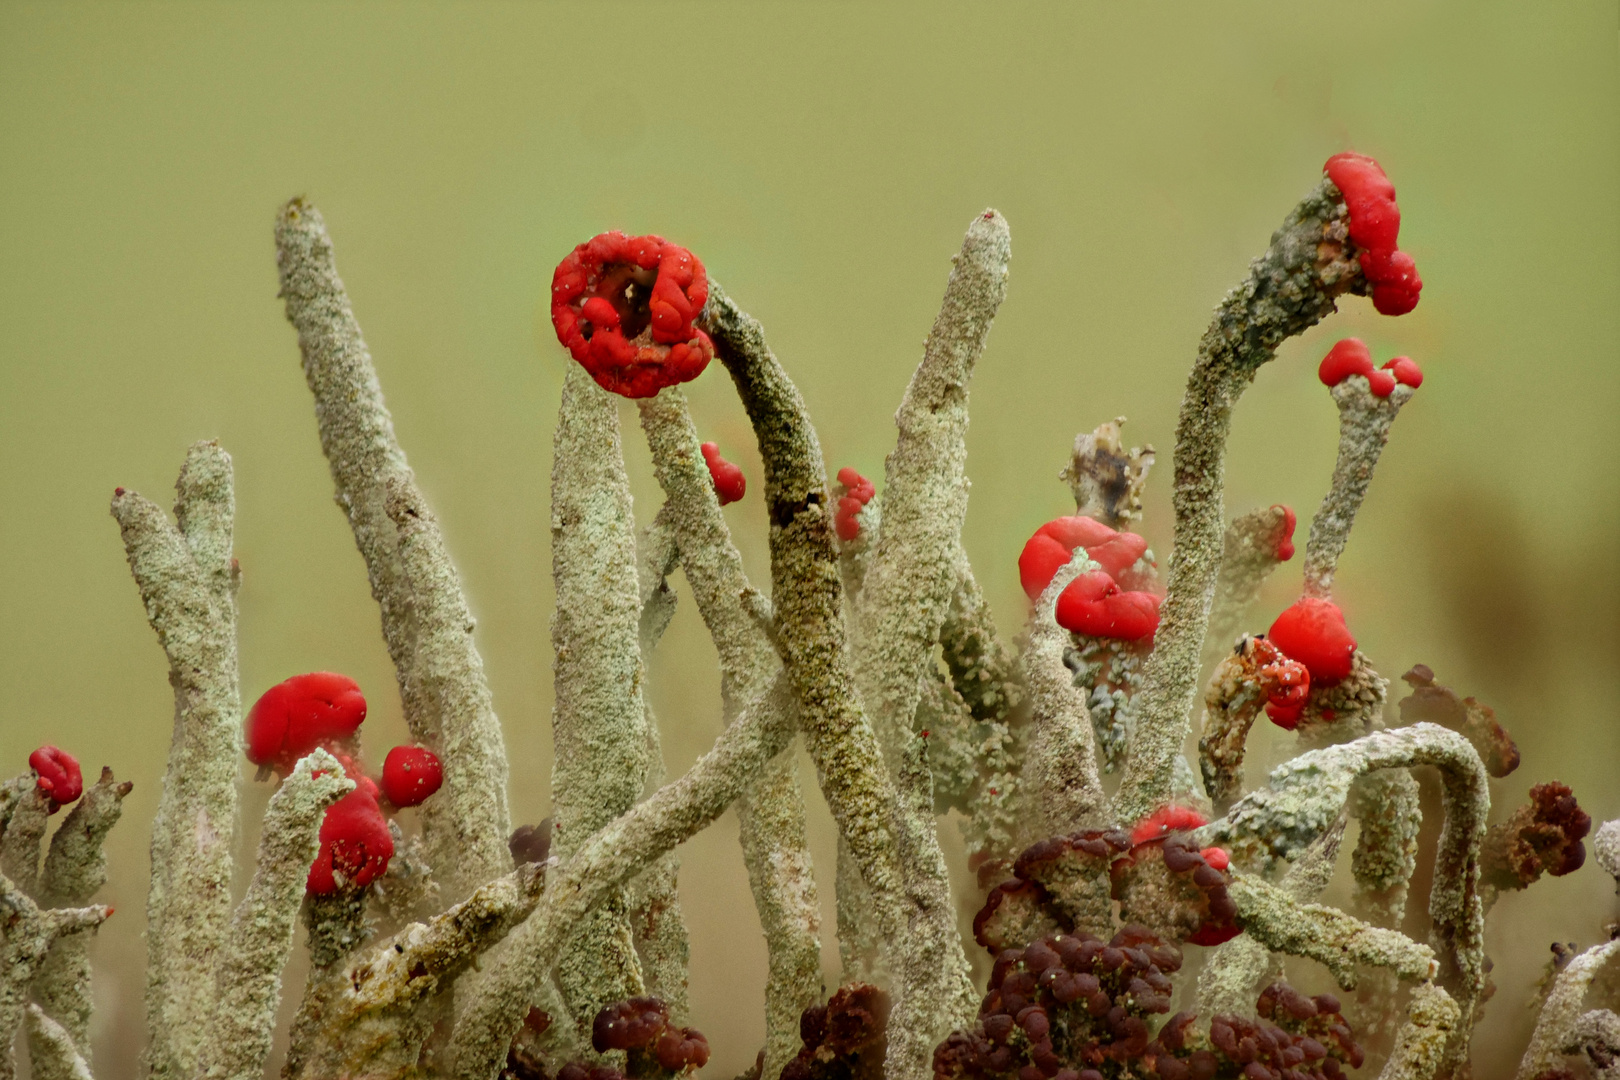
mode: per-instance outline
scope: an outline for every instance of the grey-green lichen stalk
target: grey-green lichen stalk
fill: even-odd
[[[666,502],[658,516],[673,542],[700,613],[719,654],[725,718],[731,724],[744,704],[766,694],[781,668],[774,649],[753,613],[764,601],[748,581],[700,451],[700,442],[681,391],[673,387],[640,402],[641,420]],[[737,803],[743,857],[767,946],[765,1075],[777,1075],[799,1048],[799,1016],[821,996],[819,913],[805,822],[805,806],[790,756],[780,755],[770,761]]]
[[[1412,387],[1399,383],[1387,397],[1373,395],[1366,375],[1350,375],[1330,391],[1340,411],[1340,437],[1337,460],[1330,488],[1314,518],[1305,550],[1304,589],[1306,596],[1328,597],[1338,561],[1346,545],[1358,510],[1364,499],[1396,415],[1415,392]]]
[[[177,484],[176,523],[172,525],[158,506],[134,492],[118,489],[111,506],[150,623],[168,659],[175,698],[174,734],[151,839],[152,877],[147,906],[147,1067],[155,1080],[190,1080],[198,1068],[214,1006],[213,961],[223,942],[231,911],[231,883],[242,740],[235,629],[237,572],[230,552],[234,512],[231,461],[217,443],[200,442],[189,450]]]
[[[395,434],[370,355],[336,267],[332,244],[319,211],[301,198],[285,204],[276,221],[277,262],[287,318],[297,331],[306,380],[313,396],[320,441],[336,486],[335,499],[348,520],[381,612],[383,635],[398,678],[405,717],[413,739],[438,753],[444,768],[444,789],[420,809],[429,857],[453,901],[508,868],[507,765],[501,733],[472,636],[472,621],[435,520],[417,510],[426,506]]]
[[[639,633],[641,613],[631,500],[622,454],[616,398],[596,386],[581,366],[570,365],[559,412],[551,484],[553,576],[557,599],[552,625],[554,680],[553,851],[566,860],[589,835],[626,810],[640,797],[649,765]],[[585,1023],[607,1004],[640,994],[643,985],[628,919],[628,897],[620,893],[589,915],[560,957],[557,978],[572,1011]]]
[[[1173,470],[1176,539],[1155,647],[1133,707],[1137,734],[1117,800],[1122,820],[1138,820],[1172,797],[1176,770],[1198,686],[1201,653],[1223,549],[1224,459],[1232,409],[1261,366],[1273,358],[1279,343],[1308,329],[1334,309],[1337,297],[1362,279],[1348,243],[1347,212],[1336,188],[1325,179],[1290,213],[1265,253],[1253,262],[1249,277],[1225,297],[1199,347],[1178,418]]]

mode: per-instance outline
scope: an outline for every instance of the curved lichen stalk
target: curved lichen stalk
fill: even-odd
[[[750,610],[748,597],[756,597],[726,525],[682,391],[673,387],[639,403],[642,423],[666,502],[659,514],[677,549],[688,582],[719,656],[726,723],[733,723],[743,704],[765,693],[781,668],[775,650]],[[820,998],[821,982],[818,904],[806,831],[804,803],[790,754],[772,759],[737,804],[744,862],[767,943],[766,1032],[764,1075],[777,1075],[798,1050],[800,1014]]]
[[[841,589],[819,444],[800,395],[765,343],[762,328],[713,284],[703,322],[734,382],[755,430],[766,472],[765,504],[771,523],[772,601],[785,672],[798,701],[800,726],[830,807],[871,892],[878,921],[901,985],[889,1024],[887,1068],[893,1080],[918,1080],[927,1074],[934,1041],[973,1008],[973,989],[955,955],[961,953],[960,939],[930,942],[939,948],[913,952],[908,946],[915,925],[935,924],[942,916],[915,860],[903,858],[902,845],[914,842],[897,818],[899,801],[877,740],[861,706],[848,658]]]
[[[1479,893],[1479,852],[1489,808],[1488,777],[1476,751],[1464,737],[1433,724],[1421,723],[1407,728],[1373,733],[1355,741],[1308,752],[1273,770],[1267,787],[1252,793],[1234,805],[1225,817],[1198,831],[1199,843],[1229,842],[1292,859],[1339,817],[1358,778],[1376,771],[1433,764],[1442,774],[1444,819],[1437,850],[1429,907],[1433,927],[1431,938],[1440,965],[1436,977],[1460,1008],[1461,1021],[1447,1060],[1456,1061],[1465,1050],[1475,1007],[1484,988],[1483,913]]]
[[[1252,264],[1249,278],[1225,297],[1200,345],[1181,407],[1176,434],[1173,502],[1176,520],[1176,540],[1156,643],[1132,708],[1136,730],[1118,798],[1121,819],[1136,821],[1170,798],[1198,687],[1200,657],[1223,547],[1224,459],[1233,406],[1283,340],[1303,332],[1333,310],[1338,296],[1363,282],[1348,242],[1347,210],[1332,182],[1324,179],[1289,215],[1264,254]]]

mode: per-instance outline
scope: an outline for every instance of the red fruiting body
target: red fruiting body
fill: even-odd
[[[37,788],[46,796],[49,804],[48,813],[55,814],[62,805],[74,802],[81,796],[83,789],[82,771],[78,762],[72,755],[52,745],[45,745],[31,753],[28,760],[30,767],[35,771]]]
[[[382,791],[395,807],[415,807],[439,790],[443,779],[442,763],[431,750],[420,746],[395,746],[386,756],[382,774]]]
[[[1185,831],[1198,828],[1208,823],[1208,819],[1195,809],[1171,804],[1160,808],[1138,823],[1131,831],[1131,840],[1134,846],[1164,839],[1173,832]]]
[[[837,474],[838,481],[848,493],[840,498],[835,516],[835,527],[839,538],[845,542],[850,542],[858,538],[860,527],[857,515],[875,494],[875,488],[871,482],[851,467],[843,467]]]
[[[1360,339],[1352,337],[1337,342],[1329,351],[1319,366],[1319,378],[1322,383],[1330,387],[1338,385],[1351,375],[1359,374],[1366,377],[1376,370],[1368,347]]]
[[[366,702],[354,680],[338,673],[318,672],[293,677],[269,689],[255,703],[246,720],[247,757],[253,763],[272,768],[285,776],[299,759],[318,747],[331,747],[352,737],[366,717]]]
[[[702,372],[714,355],[713,343],[694,323],[708,297],[708,283],[702,263],[690,251],[654,235],[631,237],[613,230],[580,245],[559,263],[553,275],[551,316],[558,339],[604,389],[630,398],[651,397],[664,387],[691,380]]]
[[[1342,612],[1336,604],[1324,599],[1304,597],[1279,615],[1268,632],[1267,638],[1289,658],[1301,662],[1307,669],[1312,683],[1325,686],[1336,685],[1351,673],[1356,642],[1348,629]]]
[[[1365,278],[1372,287],[1372,298],[1376,309],[1384,315],[1402,315],[1417,305],[1422,283],[1411,257],[1397,250],[1400,216],[1394,189],[1383,170],[1372,158],[1352,153],[1341,153],[1330,158],[1325,165],[1326,174],[1344,196],[1349,214],[1349,235],[1352,242],[1363,249],[1360,260]]]
[[[1291,731],[1295,728],[1308,700],[1311,682],[1308,668],[1302,662],[1286,657],[1278,646],[1262,638],[1255,638],[1253,644],[1259,664],[1259,682],[1267,697],[1266,715],[1278,726]]]
[[[1058,624],[1071,632],[1093,637],[1137,641],[1151,638],[1155,634],[1159,620],[1159,597],[1147,592],[1122,592],[1112,577],[1100,570],[1077,576],[1061,593],[1056,602],[1055,617]]]
[[[746,486],[745,477],[739,467],[725,460],[720,454],[716,442],[701,443],[701,451],[707,465],[715,491],[722,506],[741,500],[745,496]]]
[[[1282,511],[1284,518],[1283,529],[1276,543],[1275,553],[1278,560],[1284,562],[1289,561],[1295,553],[1295,547],[1293,539],[1297,521],[1295,512],[1289,507],[1278,503],[1271,508]]]
[[[1390,371],[1398,382],[1416,389],[1422,385],[1423,375],[1419,365],[1408,357],[1396,357],[1383,365],[1384,369]]]
[[[359,778],[355,789],[327,809],[319,834],[320,849],[306,881],[307,892],[320,895],[329,895],[343,890],[364,888],[385,872],[394,849],[390,830],[374,794],[375,786]]]
[[[1057,571],[1068,564],[1076,547],[1083,547],[1091,559],[1099,564],[1106,575],[1117,577],[1136,563],[1146,551],[1147,542],[1137,534],[1117,531],[1090,517],[1072,516],[1055,519],[1041,526],[1026,544],[1019,558],[1020,579],[1027,595],[1033,602],[1051,581]]]

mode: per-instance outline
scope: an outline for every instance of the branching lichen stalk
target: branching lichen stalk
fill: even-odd
[[[59,939],[98,927],[112,912],[112,908],[96,905],[79,908],[42,909],[7,878],[0,874],[0,925],[5,931],[0,937],[0,1080],[11,1080],[15,1075],[15,1063],[12,1052],[13,1039],[24,1018],[30,985],[52,947]]]
[[[74,1039],[65,1028],[50,1017],[38,1004],[29,1003],[25,1015],[32,1080],[93,1080],[88,1063],[79,1051]]]
[[[104,767],[97,782],[85,790],[53,837],[40,879],[39,902],[45,907],[76,907],[87,904],[107,879],[107,863],[102,841],[121,815],[123,798],[133,789],[131,782],[116,782],[110,769]],[[86,1062],[91,1059],[88,1031],[92,1010],[91,969],[86,940],[81,934],[63,939],[51,950],[34,981],[33,996],[53,1022],[61,1026]]]
[[[569,365],[555,437],[551,489],[552,568],[557,600],[551,628],[554,657],[553,853],[567,860],[585,839],[638,800],[649,766],[639,633],[641,609],[630,492],[622,455],[616,399],[596,385],[580,365]],[[642,993],[642,980],[628,920],[628,898],[621,892],[586,917],[558,961],[558,979],[572,1012],[584,1023],[607,1005]]]
[[[1266,252],[1251,265],[1250,276],[1224,299],[1200,345],[1181,407],[1176,434],[1173,499],[1176,542],[1154,650],[1133,707],[1136,732],[1117,801],[1121,820],[1137,821],[1169,798],[1198,687],[1200,658],[1223,548],[1224,459],[1232,409],[1257,372],[1282,341],[1304,331],[1335,309],[1336,297],[1362,280],[1347,240],[1346,209],[1336,188],[1325,178],[1288,216]]]
[[[1338,560],[1347,544],[1357,511],[1364,499],[1380,456],[1388,440],[1391,426],[1401,407],[1413,396],[1414,388],[1399,383],[1386,398],[1372,395],[1366,376],[1353,374],[1330,390],[1340,412],[1340,438],[1336,464],[1330,487],[1313,520],[1304,558],[1304,594],[1324,598],[1329,596]]]
[[[299,198],[283,206],[276,223],[277,261],[287,318],[297,331],[306,379],[313,396],[320,441],[335,483],[335,500],[348,520],[380,610],[384,638],[399,684],[405,718],[413,740],[438,751],[445,768],[445,790],[419,810],[430,852],[455,851],[460,838],[474,837],[469,859],[435,867],[441,873],[452,873],[463,890],[501,871],[509,824],[506,808],[506,763],[498,725],[487,706],[488,690],[466,620],[458,623],[453,613],[467,610],[459,582],[436,530],[417,536],[423,544],[415,581],[404,563],[400,529],[388,514],[389,482],[415,485],[404,453],[397,440],[372,361],[335,265],[332,243],[317,209]],[[477,752],[475,760],[452,760],[451,748]],[[420,628],[417,608],[442,621]],[[432,677],[443,700],[435,700],[424,681]],[[438,714],[439,705],[459,709],[452,718]],[[421,589],[441,590],[435,595],[418,595]],[[466,727],[447,731],[446,721]]]
[[[296,919],[311,864],[319,851],[318,833],[328,806],[355,788],[331,753],[318,749],[299,761],[271,798],[264,815],[255,873],[241,902],[237,905],[218,965],[217,1004],[203,1052],[200,1074],[210,1080],[253,1080],[262,1074],[275,1027],[284,967],[292,950]]]
[[[242,741],[235,626],[235,570],[230,555],[234,504],[230,458],[215,442],[198,442],[190,450],[177,482],[176,528],[156,505],[135,493],[118,489],[111,506],[150,623],[168,659],[175,698],[174,732],[151,842],[152,871],[147,910],[147,1066],[154,1080],[193,1080],[214,1006],[214,962],[230,917],[232,862]]]

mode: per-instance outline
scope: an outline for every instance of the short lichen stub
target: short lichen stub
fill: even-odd
[[[577,246],[554,270],[551,295],[551,318],[559,341],[605,390],[632,398],[650,397],[666,386],[695,379],[715,355],[711,340],[693,321],[708,299],[708,281],[702,262],[687,249],[652,235],[633,237],[611,230]]]
[[[1364,591],[1333,592],[1335,573],[1395,418],[1425,379],[1416,361],[1339,339],[1316,369],[1339,412],[1339,457],[1305,543],[1299,600],[1256,617],[1267,578],[1294,555],[1295,512],[1278,503],[1227,518],[1223,467],[1236,401],[1283,345],[1360,295],[1386,315],[1411,311],[1422,285],[1399,240],[1393,186],[1370,158],[1337,155],[1219,307],[1194,359],[1178,421],[1172,473],[1175,545],[1164,574],[1136,523],[1156,452],[1120,442],[1121,417],[1082,432],[1017,561],[975,571],[966,546],[969,387],[1008,292],[1012,230],[994,209],[973,216],[950,267],[880,475],[830,467],[804,399],[755,320],[678,244],[606,232],[568,253],[554,275],[550,313],[567,361],[551,474],[553,768],[547,819],[511,828],[504,743],[451,550],[400,448],[320,214],[303,199],[285,205],[276,224],[278,270],[338,496],[378,603],[409,738],[370,769],[361,744],[367,697],[346,675],[315,671],[270,686],[244,715],[238,687],[231,461],[214,442],[188,452],[174,516],[121,488],[111,506],[176,694],[174,738],[152,841],[145,1072],[155,1080],[250,1080],[268,1065],[300,913],[311,963],[286,1043],[285,1080],[677,1080],[711,1064],[708,1040],[691,1026],[686,913],[713,896],[678,870],[677,847],[733,809],[766,951],[762,1046],[714,1048],[756,1062],[747,1080],[1333,1080],[1361,1066],[1387,1080],[1463,1080],[1487,982],[1485,919],[1503,893],[1582,869],[1592,822],[1567,786],[1548,780],[1490,827],[1491,784],[1519,766],[1518,749],[1491,709],[1413,666],[1401,705],[1349,628]],[[35,1077],[89,1077],[90,959],[83,938],[111,912],[89,902],[106,877],[101,843],[129,789],[106,770],[87,788],[74,756],[47,744],[0,791],[0,1033],[24,1032]],[[719,659],[718,737],[683,775],[667,781],[649,655],[672,622],[686,588]],[[1583,1000],[1613,944],[1577,956],[1553,981],[1520,1080],[1601,1072],[1620,1062],[1620,1018]],[[681,387],[715,357],[725,366],[750,422],[763,483],[750,501],[742,469],[701,437]],[[824,977],[817,880],[794,756],[800,735],[837,828],[837,981]],[[272,789],[251,876],[235,865],[243,755]],[[662,504],[636,506],[616,395],[635,398]],[[1262,782],[1244,767],[1248,735],[1263,714],[1298,748]],[[727,523],[742,513],[769,527],[770,583],[754,586]],[[1031,603],[1018,636],[999,633],[985,596],[1016,578]],[[1300,992],[1279,978],[1285,956],[1320,966],[1354,1001]],[[1425,850],[1434,832],[1425,942],[1403,933]],[[971,880],[956,880],[938,832],[955,813],[964,827]],[[1344,910],[1321,902],[1349,836],[1354,890]],[[1620,878],[1620,820],[1591,835],[1596,863]],[[1202,683],[1201,789],[1184,744]],[[1439,772],[1439,821],[1410,771]],[[977,907],[970,941],[957,916]]]

